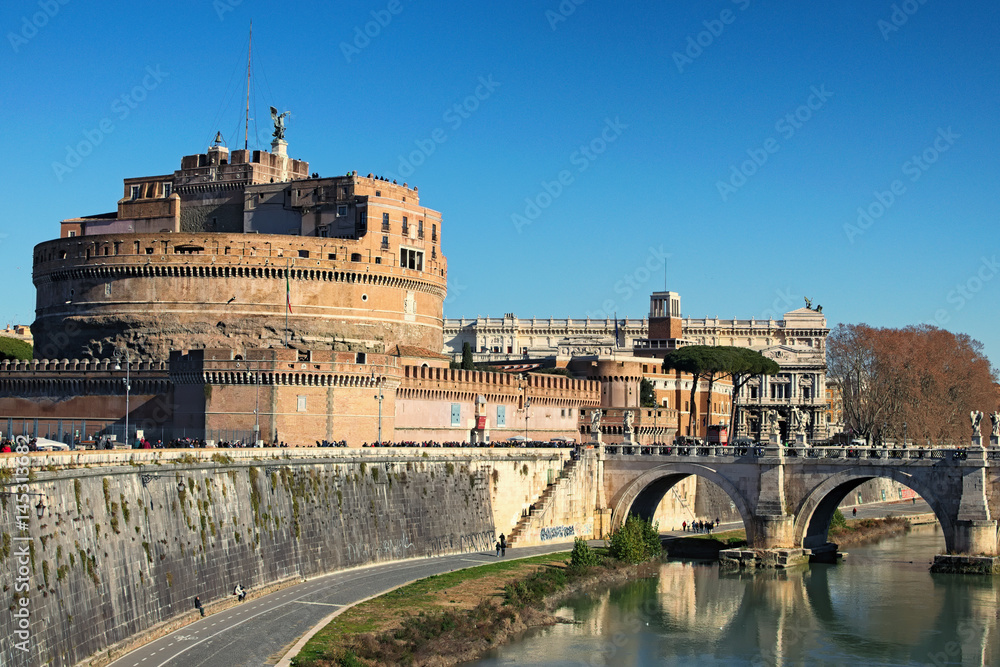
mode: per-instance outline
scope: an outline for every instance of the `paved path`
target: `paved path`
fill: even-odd
[[[133,651],[112,663],[112,667],[164,667],[168,666],[200,667],[255,667],[275,663],[296,640],[336,610],[409,582],[437,574],[497,562],[495,552],[481,552],[396,562],[332,573],[234,606],[206,617]],[[509,548],[506,559],[528,557],[572,549],[572,542],[548,546]]]
[[[138,649],[111,663],[111,667],[255,667],[276,663],[297,640],[333,612],[406,583],[437,574],[497,562],[493,551],[400,561],[332,573],[268,595],[252,599],[201,619]],[[919,499],[915,506],[910,501],[859,506],[857,518],[873,518],[930,512],[926,503]],[[506,558],[522,558],[572,549],[571,542],[547,546],[510,548]],[[742,522],[723,523],[717,531],[743,528]],[[665,535],[682,536],[682,531],[669,531]]]

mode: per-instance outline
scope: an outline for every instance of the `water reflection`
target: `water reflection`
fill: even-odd
[[[1000,664],[997,632],[1000,583],[986,577],[929,574],[929,561],[943,549],[943,539],[937,527],[927,527],[874,546],[854,549],[845,562],[834,566],[815,566],[791,571],[750,574],[721,574],[715,565],[677,562],[663,564],[658,576],[571,600],[561,612],[578,623],[535,631],[522,641],[503,648],[477,665],[643,665],[666,664],[701,665],[978,665]]]

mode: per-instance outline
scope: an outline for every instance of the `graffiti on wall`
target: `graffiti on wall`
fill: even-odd
[[[542,542],[567,537],[573,537],[575,534],[574,526],[569,525],[567,526],[560,526],[544,527],[540,529],[540,539]]]

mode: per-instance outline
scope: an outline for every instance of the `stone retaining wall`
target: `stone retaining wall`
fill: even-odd
[[[362,564],[467,551],[490,550],[500,529],[494,514],[514,515],[522,499],[535,497],[553,471],[561,469],[563,452],[555,450],[433,450],[265,450],[117,451],[74,453],[40,453],[27,456],[31,477],[28,510],[25,531],[16,522],[18,499],[3,495],[3,525],[0,546],[0,582],[14,610],[25,593],[30,614],[28,653],[4,644],[0,665],[73,665],[162,624],[190,613],[196,594],[206,605],[228,598],[236,582],[253,589]],[[16,456],[0,456],[0,474],[6,491],[13,490]],[[0,617],[0,634],[14,638],[18,620],[10,612]],[[18,549],[28,548],[22,572],[28,591],[18,593]]]

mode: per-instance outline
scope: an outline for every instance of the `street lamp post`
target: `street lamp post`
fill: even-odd
[[[903,443],[903,448],[905,449],[907,445],[907,424],[904,420],[903,425],[903,430],[904,434]]]
[[[525,440],[527,444],[528,438],[528,428],[529,410],[531,403],[530,397],[525,397]]]
[[[130,358],[127,347],[122,351],[116,351],[115,356],[118,361],[115,367],[116,370],[121,370],[121,365],[120,360],[124,357],[126,376],[123,380],[126,396],[125,425],[124,440],[126,445],[131,447],[129,435],[130,390]]]
[[[373,370],[371,377],[373,383],[377,385],[378,389],[378,393],[375,397],[378,401],[378,437],[377,441],[380,445],[382,441],[382,427],[381,423],[382,419],[382,403],[383,399],[382,380],[381,376],[377,378],[375,373]]]

